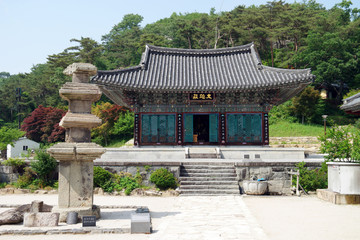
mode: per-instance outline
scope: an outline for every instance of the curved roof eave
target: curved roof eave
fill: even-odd
[[[212,49],[183,49],[160,47],[149,45],[147,44],[139,65],[130,68],[105,71],[99,71],[90,81],[100,85],[112,85],[115,87],[135,89],[143,90],[144,89],[164,91],[197,91],[206,90],[213,91],[236,90],[243,90],[263,88],[276,88],[290,84],[311,83],[315,78],[310,69],[281,69],[262,65],[260,58],[253,43],[230,48]],[[198,74],[205,70],[210,74],[204,76]],[[208,86],[210,81],[213,86]],[[170,76],[170,72],[175,73]]]

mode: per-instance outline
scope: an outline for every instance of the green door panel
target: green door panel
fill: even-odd
[[[141,120],[142,118],[141,125],[141,139],[142,143],[175,143],[175,115],[160,114],[158,115],[147,114],[143,114]]]
[[[167,128],[168,142],[175,142],[175,115],[168,115],[167,118]]]
[[[233,114],[229,114],[227,117],[227,138],[228,142],[236,142],[235,135],[237,131],[237,125],[236,116]]]
[[[209,117],[209,142],[218,142],[218,114],[210,114]]]
[[[262,119],[261,114],[227,114],[227,141],[231,143],[260,143],[262,140]]]
[[[251,121],[252,129],[252,134],[251,132],[253,142],[257,142],[261,141],[262,137],[262,129],[261,114],[254,114]]]
[[[159,137],[159,142],[162,143],[167,142],[167,130],[168,132],[167,125],[167,115],[161,115],[159,116],[158,117],[158,123],[159,127],[158,131]]]
[[[142,127],[141,130],[142,128],[141,135],[141,141],[144,142],[149,142],[150,138],[150,120],[149,115],[142,115],[141,123]]]
[[[150,142],[156,143],[157,141],[158,143],[158,116],[156,115],[150,115],[150,138],[151,136]]]
[[[185,128],[184,137],[184,141],[187,142],[193,142],[193,115],[191,114],[185,114],[184,117],[184,130]]]

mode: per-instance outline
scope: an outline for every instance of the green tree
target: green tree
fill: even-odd
[[[7,145],[10,144],[13,146],[14,146],[14,141],[18,139],[23,136],[24,136],[25,132],[19,130],[19,129],[5,127],[0,128],[0,145],[1,157],[4,159],[6,159],[6,155]]]
[[[102,119],[103,124],[91,130],[91,135],[96,143],[106,146],[109,144],[115,122],[117,122],[121,114],[125,113],[126,109],[120,106],[107,102],[105,103],[99,103],[95,106],[92,109],[92,113],[99,117],[99,118]]]
[[[111,133],[113,135],[117,136],[117,138],[127,140],[133,137],[134,131],[134,116],[133,112],[127,111],[119,116],[118,120],[114,123],[113,129]]]
[[[106,61],[111,66],[106,66],[110,69],[126,67],[139,64],[141,56],[138,51],[137,43],[139,42],[142,33],[141,31],[140,24],[143,19],[143,17],[137,14],[128,14],[123,17],[121,22],[114,26],[110,32],[102,37],[103,45],[105,49],[104,52],[104,57]]]
[[[37,176],[40,181],[40,187],[42,188],[47,185],[52,185],[51,181],[54,173],[57,166],[57,164],[56,160],[52,157],[46,151],[41,149],[42,150],[37,150],[36,153],[35,160],[31,162],[31,166],[35,172]]]
[[[314,74],[317,76],[316,81],[318,83],[339,84],[338,92],[337,103],[341,105],[341,99],[343,95],[345,84],[352,86],[358,84],[354,82],[355,76],[359,74],[359,69],[358,54],[360,53],[357,48],[354,48],[354,44],[349,39],[345,39],[338,33],[327,33],[323,35],[318,33],[312,33],[308,36],[307,41],[308,45],[304,51],[296,55],[294,62],[298,64],[298,66],[311,67]]]
[[[295,115],[301,117],[302,124],[304,124],[306,118],[307,122],[311,122],[312,118],[315,116],[316,110],[316,106],[319,102],[320,98],[320,93],[312,87],[306,87],[300,95],[296,96],[292,99],[292,106],[291,108]]]

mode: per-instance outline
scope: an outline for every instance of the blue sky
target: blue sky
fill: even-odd
[[[124,14],[134,13],[142,15],[144,19],[142,26],[156,21],[162,18],[168,17],[173,13],[204,12],[208,13],[212,7],[216,7],[216,11],[229,11],[240,5],[248,6],[266,4],[267,0],[178,0],[174,1],[164,0],[89,0],[0,0],[0,72],[5,71],[13,74],[29,72],[32,66],[41,63],[45,63],[48,55],[62,52],[64,49],[73,45],[69,40],[73,38],[89,37],[99,42],[102,36],[109,32],[114,25],[121,21]],[[341,0],[317,0],[317,2],[322,4],[327,8],[331,8],[337,3],[341,2]],[[353,7],[360,8],[360,0],[353,0]],[[295,2],[292,0],[286,0],[286,2]]]

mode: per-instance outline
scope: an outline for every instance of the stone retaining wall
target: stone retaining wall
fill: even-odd
[[[242,190],[242,182],[245,180],[255,180],[263,178],[268,182],[268,190],[269,194],[274,195],[291,195],[291,177],[289,172],[294,171],[296,167],[296,163],[290,162],[277,163],[277,162],[268,163],[258,162],[249,162],[247,163],[235,163],[237,177],[239,181],[239,185]],[[306,167],[313,168],[320,168],[322,163],[307,163]]]
[[[8,166],[0,165],[0,183],[5,182],[9,183],[16,182],[19,176],[19,174],[14,172],[14,167],[10,166]]]
[[[161,162],[157,163],[151,162],[147,163],[143,163],[119,162],[94,162],[94,165],[102,167],[106,170],[113,173],[125,172],[130,173],[134,176],[139,172],[141,175],[143,179],[143,183],[146,185],[151,186],[154,184],[150,183],[150,176],[152,172],[158,169],[163,168],[164,168],[171,172],[178,180],[180,176],[180,163],[178,162],[165,162],[161,163]]]
[[[284,195],[291,194],[291,184],[289,172],[295,170],[297,162],[257,162],[234,162],[234,165],[239,183],[241,189],[243,180],[256,180],[262,178],[268,181],[268,189],[270,194],[277,195]],[[174,174],[174,175],[178,180],[180,176],[180,168],[183,163],[178,161],[174,162],[117,162],[104,162],[96,161],[94,166],[99,166],[113,173],[126,172],[131,173],[134,177],[138,171],[142,176],[144,185],[152,185],[149,180],[151,172],[152,172],[160,168],[165,168]],[[15,178],[18,174],[12,172],[12,167],[0,166],[0,173],[1,181],[11,182],[7,180],[16,181],[17,177]],[[309,162],[305,165],[310,169],[322,167],[320,162]],[[9,194],[8,190],[4,188],[4,191],[0,191],[0,194]]]
[[[318,144],[320,143],[317,137],[270,137],[270,144]]]

